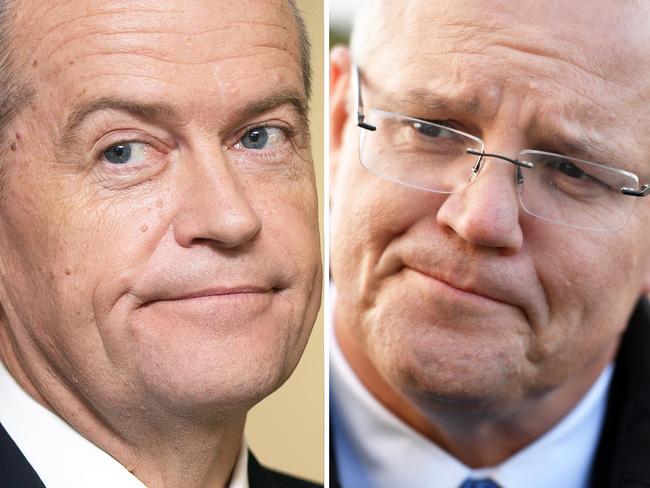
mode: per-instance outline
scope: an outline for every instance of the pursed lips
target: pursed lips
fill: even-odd
[[[467,293],[479,296],[490,300],[495,301],[512,306],[519,306],[512,302],[512,294],[509,294],[507,299],[505,298],[501,298],[501,294],[495,292],[496,288],[492,284],[480,287],[475,286],[461,285],[457,284],[452,281],[445,279],[428,272],[408,266],[408,268],[427,277],[438,281],[454,289]]]
[[[524,287],[527,280],[522,276],[520,285],[514,284],[511,277],[497,271],[491,273],[489,269],[479,274],[475,271],[448,273],[442,272],[442,266],[428,268],[408,264],[404,267],[461,292],[467,293],[512,307],[519,309],[526,317],[529,322],[536,323],[544,323],[543,313],[536,304],[532,292]],[[470,266],[460,266],[458,270],[468,270],[477,269]],[[436,269],[435,273],[430,269]]]
[[[236,286],[232,287],[222,287],[199,290],[180,295],[172,296],[166,298],[162,298],[159,300],[171,301],[195,299],[209,297],[246,295],[253,294],[265,294],[273,292],[274,288],[270,288],[255,286]]]
[[[381,281],[404,272],[418,273],[424,278],[438,282],[440,286],[446,286],[460,293],[472,294],[479,299],[490,300],[519,310],[532,328],[543,327],[549,321],[549,306],[543,286],[530,258],[524,253],[506,256],[488,252],[482,252],[472,247],[465,248],[442,237],[432,242],[432,238],[428,236],[424,238],[409,236],[398,240],[384,251],[375,269],[374,278]]]
[[[169,291],[165,290],[161,290],[149,297],[141,304],[139,308],[145,308],[156,303],[160,303],[187,302],[213,299],[232,300],[260,299],[266,296],[271,296],[280,289],[268,286],[246,285],[236,285],[234,286],[224,286],[205,288],[201,288],[189,291],[184,291],[174,290],[172,286],[166,287]]]

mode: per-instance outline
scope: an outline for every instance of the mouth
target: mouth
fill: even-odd
[[[228,286],[221,287],[198,289],[181,293],[175,293],[153,297],[138,308],[139,313],[154,314],[149,317],[156,317],[160,320],[177,324],[181,321],[189,321],[195,325],[201,323],[211,327],[216,323],[234,321],[240,324],[249,322],[261,317],[282,304],[275,299],[276,291],[273,287],[245,286]]]
[[[208,305],[208,303],[212,303],[216,306],[220,305],[234,304],[238,304],[243,307],[245,303],[251,304],[262,301],[267,302],[281,289],[276,287],[249,285],[239,285],[235,286],[223,286],[199,289],[180,293],[174,291],[164,292],[150,297],[137,308],[148,308],[154,305],[181,306],[201,306],[200,304]]]
[[[518,306],[506,300],[501,296],[496,296],[499,294],[481,291],[484,289],[491,289],[489,285],[484,286],[480,289],[470,286],[461,286],[427,272],[411,267],[406,268],[429,280],[431,280],[447,288],[460,298],[484,300],[518,308]]]
[[[225,298],[232,297],[243,297],[247,295],[261,295],[274,293],[276,290],[273,288],[260,287],[254,286],[236,286],[234,287],[221,287],[201,290],[163,299],[162,301],[173,301],[188,300],[213,297],[221,297]]]

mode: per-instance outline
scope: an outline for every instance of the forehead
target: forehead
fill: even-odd
[[[463,102],[464,106],[487,118],[503,117],[506,101],[520,110],[507,115],[521,128],[538,130],[534,125],[565,125],[564,129],[577,137],[582,132],[595,139],[612,138],[611,131],[620,129],[621,146],[646,145],[650,123],[650,64],[646,54],[650,41],[646,26],[649,19],[648,8],[635,2],[615,1],[540,2],[533,0],[519,2],[478,0],[429,2],[414,0],[409,2],[381,1],[372,7],[384,28],[380,33],[361,25],[354,52],[370,83],[376,83],[385,93],[401,93],[405,92],[441,94]]]
[[[17,55],[40,87],[45,86],[68,99],[87,96],[98,90],[129,91],[132,95],[140,90],[155,96],[191,94],[193,98],[204,93],[225,103],[244,90],[262,90],[266,87],[280,85],[290,89],[303,90],[296,26],[288,2],[281,0],[216,1],[212,0],[163,0],[154,2],[132,1],[72,0],[58,3],[23,1],[18,4]]]
[[[367,4],[373,14],[360,18],[358,24],[367,35],[363,36],[369,43],[368,49],[360,48],[371,59],[374,52],[382,59],[389,58],[420,62],[431,61],[430,67],[435,69],[437,56],[455,52],[488,56],[499,48],[499,55],[512,62],[517,51],[531,55],[525,62],[530,63],[533,56],[561,61],[599,77],[627,78],[638,72],[638,65],[647,66],[647,49],[650,39],[646,26],[650,16],[650,6],[643,3],[620,0],[605,0],[566,2],[540,2],[533,0],[514,2],[503,0],[471,0],[460,2],[454,0],[398,2],[394,0],[381,0]],[[365,18],[370,18],[372,23],[381,23],[381,30],[365,24]]]

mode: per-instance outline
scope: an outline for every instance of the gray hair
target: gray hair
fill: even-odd
[[[303,81],[307,98],[308,100],[311,96],[312,86],[311,55],[311,44],[308,35],[305,22],[303,18],[300,10],[297,6],[295,0],[288,0],[288,1],[293,13],[298,32],[298,43],[301,59],[301,65]]]

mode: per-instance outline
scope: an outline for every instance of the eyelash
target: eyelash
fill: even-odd
[[[240,131],[235,138],[235,143],[231,146],[234,147],[242,142],[243,137],[254,129],[263,128],[267,129],[272,128],[282,131],[288,143],[293,145],[298,134],[298,131],[293,127],[287,124],[274,121],[266,121],[266,122],[251,124]],[[261,152],[265,150],[256,150],[245,148],[241,150]]]
[[[138,131],[132,131],[130,135],[126,130],[116,130],[115,133],[122,133],[122,137],[117,137],[102,144],[94,153],[94,165],[100,165],[104,171],[117,176],[132,177],[132,176],[152,173],[160,164],[151,164],[151,160],[161,160],[167,155],[170,149],[167,145],[155,140]],[[234,141],[226,145],[227,151],[233,151],[235,156],[239,156],[248,162],[255,161],[268,163],[278,161],[289,161],[291,152],[297,152],[296,146],[300,131],[291,125],[275,120],[251,124],[241,130],[233,137]],[[286,139],[285,143],[276,148],[270,149],[255,149],[235,146],[240,145],[245,135],[256,128],[272,128],[280,130]],[[141,162],[131,164],[127,163],[122,165],[111,163],[104,156],[105,152],[117,145],[135,144],[137,143],[143,144],[148,154],[153,152],[156,156],[148,157]]]
[[[94,160],[96,164],[100,164],[114,168],[121,168],[119,172],[124,173],[127,168],[132,171],[138,170],[141,171],[148,165],[145,162],[155,158],[148,157],[146,161],[139,163],[119,165],[112,164],[105,159],[104,154],[113,147],[121,145],[136,144],[143,144],[147,153],[154,151],[165,156],[169,151],[161,142],[155,141],[141,133],[134,133],[130,135],[125,134],[121,137],[117,137],[113,140],[109,140],[98,148],[94,154]],[[118,131],[122,133],[127,131]]]
[[[260,169],[265,167],[268,169],[286,167],[295,164],[296,160],[295,156],[300,154],[301,142],[301,129],[287,123],[275,120],[251,124],[239,131],[233,138],[235,142],[228,144],[228,150],[243,168],[248,168],[252,169],[258,165]],[[275,148],[269,149],[260,149],[246,148],[242,146],[242,141],[246,134],[258,128],[269,128],[276,129],[282,132],[284,140],[282,144]]]

